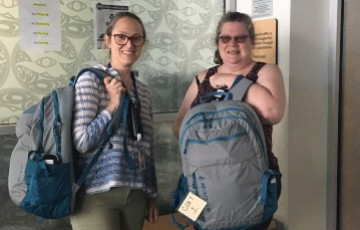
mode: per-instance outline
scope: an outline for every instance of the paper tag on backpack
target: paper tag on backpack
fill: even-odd
[[[194,194],[190,192],[188,194],[180,206],[178,210],[181,213],[187,217],[194,221],[196,221],[199,216],[205,207],[207,203],[208,202],[206,202]]]

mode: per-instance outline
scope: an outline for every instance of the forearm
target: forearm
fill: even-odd
[[[88,123],[87,119],[75,119],[74,123],[74,144],[78,152],[85,153],[94,148],[99,144],[100,139],[106,128],[109,121],[110,121],[111,117],[109,111],[104,110],[97,115],[95,119]]]
[[[284,95],[279,94],[275,94],[263,86],[255,83],[250,87],[246,96],[245,101],[253,107],[259,116],[263,123],[268,124],[276,124],[280,122],[284,116],[286,100]]]
[[[74,109],[73,118],[73,141],[77,150],[81,153],[86,153],[97,145],[107,125],[111,118],[111,113],[103,108],[106,106],[106,98],[100,96],[105,90],[95,75],[89,74],[83,74],[78,80],[76,84]]]

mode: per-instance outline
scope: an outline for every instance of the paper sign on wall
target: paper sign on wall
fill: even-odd
[[[251,13],[252,18],[263,17],[271,17],[273,14],[273,0],[253,0],[252,3],[252,15]]]
[[[19,7],[19,19],[20,41],[20,50],[45,51],[57,51],[61,50],[61,23],[60,0],[39,0],[35,1],[29,0],[22,1],[18,1]]]
[[[114,15],[120,12],[127,12],[129,9],[130,2],[126,0],[127,1],[116,1],[112,2],[102,1],[98,1],[94,2],[94,23],[95,21],[94,30],[95,46],[97,49],[101,49],[104,41],[104,37],[108,24]]]
[[[253,22],[254,24],[256,37],[255,38],[255,43],[252,55],[254,60],[269,63],[277,64],[277,19],[266,19],[264,20],[257,20]]]

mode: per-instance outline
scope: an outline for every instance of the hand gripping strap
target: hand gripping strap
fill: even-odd
[[[96,153],[93,157],[90,162],[84,170],[80,177],[76,180],[76,185],[79,187],[83,184],[87,175],[90,171],[90,170],[94,165],[103,151],[108,141],[118,128],[120,124],[121,123],[117,121],[121,121],[123,116],[125,116],[122,109],[124,101],[124,95],[123,95],[119,98],[120,102],[118,107],[114,115],[111,119],[108,126],[106,131],[103,135],[98,144],[98,149]],[[89,71],[95,74],[100,80],[100,82],[103,82],[103,79],[107,76],[112,76],[104,70],[98,68],[90,67],[89,68],[85,68],[79,71],[75,79],[72,79],[71,85],[72,83],[74,86],[79,76],[83,73]]]

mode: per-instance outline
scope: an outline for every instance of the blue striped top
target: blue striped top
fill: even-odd
[[[121,128],[116,131],[88,175],[85,181],[85,188],[87,193],[92,194],[108,191],[113,187],[123,186],[141,189],[151,197],[156,197],[157,193],[157,189],[154,160],[153,155],[153,128],[152,105],[151,93],[147,85],[135,78],[137,92],[141,105],[141,116],[143,128],[143,136],[141,141],[134,141],[130,136],[127,130]],[[107,92],[103,83],[91,72],[85,72],[79,77],[75,87],[75,99],[73,119],[73,139],[75,147],[78,153],[76,159],[77,166],[81,168],[85,167],[90,161],[92,157],[96,152],[98,143],[101,135],[106,128],[111,118],[110,112],[106,109],[109,99]],[[112,76],[120,79],[118,72],[111,68],[106,69],[106,67],[101,65],[97,65],[94,67],[105,69]],[[124,137],[125,137],[128,153],[127,156],[124,151]],[[133,166],[129,167],[127,163],[129,158],[133,161]]]

